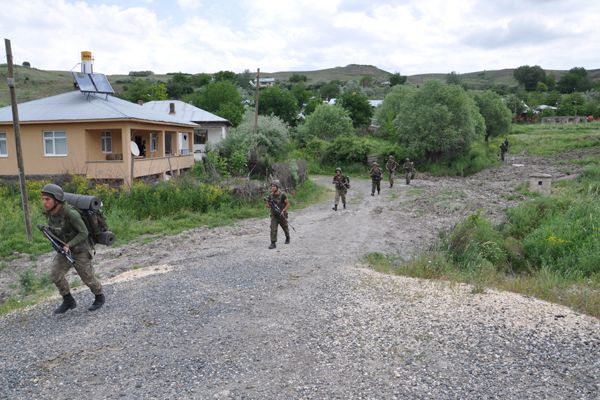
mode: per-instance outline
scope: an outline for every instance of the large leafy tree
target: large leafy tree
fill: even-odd
[[[562,76],[558,82],[557,85],[558,90],[562,93],[584,92],[588,90],[592,87],[592,83],[588,76],[587,71],[582,67],[576,67],[569,70],[569,72]]]
[[[539,82],[546,82],[546,74],[544,70],[539,66],[533,66],[525,65],[517,68],[513,73],[514,78],[522,85],[524,86],[525,90],[530,91],[536,90],[537,84]]]
[[[338,104],[349,111],[351,117],[355,128],[369,125],[373,114],[373,109],[369,102],[367,97],[359,91],[353,90],[351,91],[344,92],[339,100]]]
[[[475,100],[479,108],[479,111],[484,118],[486,130],[485,137],[486,142],[491,137],[495,137],[506,134],[510,131],[512,118],[511,112],[498,94],[489,90],[475,96]]]
[[[408,96],[403,100],[395,122],[400,144],[408,149],[414,158],[435,162],[442,160],[451,160],[468,152],[471,144],[477,137],[483,137],[485,130],[485,123],[474,101],[461,86],[453,85],[447,85],[437,80],[433,80],[428,82],[419,90]]]
[[[402,76],[399,72],[392,74],[389,77],[390,86],[403,85],[407,80],[407,76]]]
[[[319,92],[322,98],[328,100],[330,99],[339,97],[341,90],[341,85],[339,81],[332,81],[320,87]]]
[[[188,74],[178,73],[174,73],[171,77],[167,84],[167,91],[170,98],[175,99],[180,99],[185,95],[189,94],[193,92],[193,85],[192,76]]]
[[[298,137],[300,142],[304,144],[308,143],[313,138],[317,138],[325,140],[332,140],[341,135],[354,133],[352,122],[348,111],[340,106],[334,105],[320,104],[314,110],[298,128]]]
[[[167,86],[161,82],[153,82],[143,79],[137,79],[126,86],[124,93],[121,94],[121,97],[129,101],[136,103],[140,101],[145,102],[155,100],[164,100],[168,99]]]
[[[217,115],[230,121],[235,127],[241,122],[244,112],[241,95],[239,93],[235,84],[228,80],[212,82],[202,89],[194,94],[189,98],[194,105]]]
[[[213,75],[213,80],[216,81],[228,81],[237,84],[239,80],[237,74],[231,71],[219,71]]]
[[[397,130],[394,121],[400,110],[401,106],[405,100],[405,98],[413,93],[415,89],[410,86],[402,86],[394,86],[391,91],[386,95],[382,104],[375,110],[375,119],[379,127],[377,134],[386,138],[393,139],[397,139]]]
[[[261,90],[259,100],[259,114],[264,115],[274,115],[290,125],[295,125],[296,123],[299,110],[298,101],[294,95],[290,91],[282,89],[277,86],[273,86]]]

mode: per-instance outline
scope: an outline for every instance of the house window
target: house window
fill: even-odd
[[[206,129],[196,129],[194,132],[194,144],[206,144],[207,142],[208,134],[208,130]]]
[[[67,156],[67,146],[66,133],[63,131],[44,131],[44,148],[45,156]]]
[[[157,133],[152,132],[151,134],[150,132],[150,150],[151,152],[155,152],[157,151],[158,141],[158,137]]]
[[[6,133],[0,133],[0,157],[7,157],[8,155],[7,148],[7,144]]]
[[[113,153],[112,152],[112,134],[110,131],[106,131],[101,133],[101,149],[102,153],[109,154]]]

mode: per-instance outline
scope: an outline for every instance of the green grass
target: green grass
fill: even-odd
[[[518,154],[524,151],[531,155],[540,155],[544,156],[551,155],[571,150],[587,148],[600,146],[600,122],[594,122],[592,123],[579,124],[525,125],[515,125],[509,138],[510,144],[510,153]]]

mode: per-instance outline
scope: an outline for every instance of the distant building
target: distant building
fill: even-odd
[[[195,160],[201,160],[206,153],[206,144],[216,144],[225,139],[232,124],[227,120],[195,106],[179,100],[165,100],[163,101],[151,101],[143,104],[144,107],[153,111],[176,117],[193,123],[197,125],[194,129],[193,140],[193,150]]]

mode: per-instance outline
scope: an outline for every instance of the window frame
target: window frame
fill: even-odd
[[[102,131],[101,134],[101,152],[104,154],[112,154],[112,131]],[[108,151],[106,148],[108,143],[110,149]]]
[[[68,156],[68,147],[67,136],[66,131],[62,131],[44,130],[43,133],[43,139],[44,157],[64,157]],[[56,154],[56,139],[65,139],[64,140],[65,154]],[[47,140],[52,140],[52,147],[53,153],[47,153]],[[64,134],[64,138],[59,137],[59,138],[56,137],[56,134]],[[52,138],[47,138],[45,134],[52,134]]]
[[[153,153],[157,152],[158,142],[158,133],[154,132],[151,132],[150,135],[150,152]]]
[[[3,142],[6,150],[6,153],[2,153],[0,150],[0,157],[4,158],[8,157],[8,137],[6,133],[7,132],[0,132],[0,142]]]

